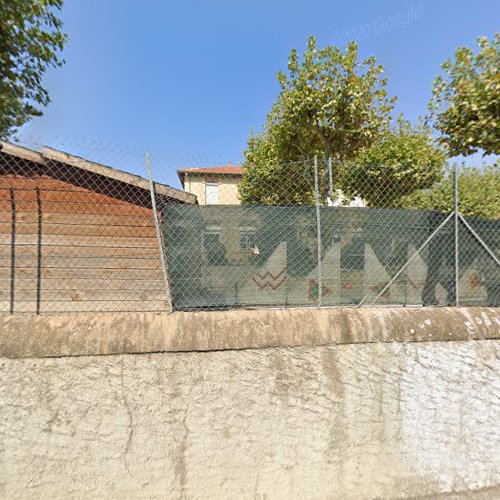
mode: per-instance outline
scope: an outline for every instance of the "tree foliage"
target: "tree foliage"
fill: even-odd
[[[459,169],[458,178],[459,210],[463,215],[489,219],[500,219],[500,160],[489,166]],[[400,205],[404,208],[438,210],[444,213],[448,213],[453,210],[453,176],[451,168],[445,177],[429,189],[416,191],[401,200]]]
[[[62,23],[58,15],[64,0],[17,0],[15,1],[2,1],[0,12],[0,138],[5,138],[32,118],[42,114],[42,110],[50,101],[48,92],[42,85],[42,78],[48,67],[52,66],[57,67],[63,63],[60,54],[67,37],[62,31]]]
[[[287,163],[273,163],[278,160],[272,160],[268,163],[261,162],[250,165],[245,164],[243,181],[238,186],[240,201],[244,204],[289,205],[314,204],[315,200],[314,187],[314,176],[312,159]],[[267,149],[265,145],[260,144],[263,149]]]
[[[424,126],[412,127],[410,123],[400,118],[396,129],[385,133],[374,143],[363,151],[345,166],[345,175],[342,180],[343,192],[351,196],[358,196],[365,201],[368,206],[377,207],[392,207],[397,206],[400,198],[416,190],[428,188],[443,177],[446,158],[444,151],[436,145],[429,132]]]
[[[297,182],[308,182],[308,178],[300,179],[287,175],[286,165],[311,159],[315,155],[321,155],[325,158],[331,157],[336,168],[342,162],[351,158],[378,138],[382,132],[388,128],[395,98],[389,99],[386,90],[386,81],[383,77],[383,67],[376,63],[374,56],[359,62],[357,43],[351,42],[345,51],[331,45],[318,50],[315,37],[310,37],[305,53],[300,57],[295,49],[291,51],[288,62],[288,73],[279,72],[277,76],[280,86],[280,92],[269,114],[263,131],[251,136],[246,150],[244,163],[247,173],[240,189],[240,197],[243,203],[261,203],[272,198],[274,203],[290,202],[285,185],[293,186]],[[298,188],[302,201],[310,200],[313,184]],[[265,190],[272,185],[273,178],[280,186],[285,199]],[[268,179],[263,184],[260,179]],[[281,165],[278,171],[276,165]]]
[[[471,48],[461,47],[456,50],[454,60],[448,60],[441,66],[444,74],[435,78],[432,99],[429,105],[435,127],[441,134],[440,140],[448,148],[450,156],[469,155],[481,150],[486,154],[500,154],[500,34],[497,34],[491,42],[485,37],[478,38],[479,51],[475,53]]]

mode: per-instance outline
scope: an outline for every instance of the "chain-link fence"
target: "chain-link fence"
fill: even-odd
[[[89,143],[74,156],[68,146],[25,148],[2,142],[0,153],[0,311],[15,313],[202,310],[249,307],[409,305],[500,305],[500,213],[490,210],[487,217],[464,217],[461,213],[461,191],[450,176],[441,181],[423,167],[402,167],[390,177],[373,178],[351,169],[348,175],[330,161],[310,160],[284,164],[247,167],[220,164],[207,168],[206,159],[150,158],[143,152],[130,152]],[[415,171],[433,187],[423,190],[415,180]],[[152,182],[153,174],[166,182]]]
[[[343,172],[331,162],[316,160],[248,168],[237,173],[229,169],[187,170],[183,172],[185,184],[198,194],[199,205],[165,205],[163,212],[163,227],[174,309],[185,310],[249,307],[408,305],[500,305],[500,219],[463,218],[459,210],[454,210],[453,193],[460,207],[460,194],[451,175],[439,180],[432,168],[403,166],[389,178],[368,176]],[[420,189],[423,179],[431,189]]]
[[[0,311],[15,313],[42,313],[98,311],[163,311],[171,309],[171,302],[161,259],[163,251],[154,215],[153,199],[161,211],[164,203],[196,203],[196,197],[182,190],[156,182],[153,198],[144,154],[89,146],[97,157],[106,157],[115,168],[52,148],[34,146],[27,148],[1,142],[0,158]],[[144,172],[145,177],[125,172],[123,168]]]

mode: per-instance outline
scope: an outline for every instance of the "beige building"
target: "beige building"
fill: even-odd
[[[238,193],[238,185],[243,175],[243,167],[239,166],[227,165],[228,166],[189,168],[178,170],[178,175],[183,187],[186,192],[196,195],[199,205],[231,205],[240,204]]]

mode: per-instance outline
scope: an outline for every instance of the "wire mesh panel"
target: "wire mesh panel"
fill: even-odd
[[[499,221],[474,219],[470,224],[478,227],[476,236],[460,220],[456,234],[452,203],[453,189],[451,178],[444,178],[435,211],[397,208],[412,205],[406,197],[413,193],[411,169],[403,165],[401,176],[390,182],[374,186],[377,191],[365,200],[356,193],[368,193],[371,179],[359,177],[345,192],[334,188],[336,171],[328,161],[306,161],[289,164],[247,168],[237,176],[230,170],[214,170],[206,177],[200,169],[190,174],[198,192],[200,206],[163,206],[164,232],[174,305],[179,310],[243,307],[398,305],[412,306],[455,305],[460,298],[464,304],[493,305],[498,284],[498,249]],[[433,206],[432,194],[423,193],[411,203]],[[489,235],[484,246],[477,240],[481,233]],[[425,173],[425,167],[419,167],[419,173]],[[490,271],[480,269],[489,265]]]
[[[459,283],[460,305],[477,305],[500,306],[500,220],[485,220],[469,217],[464,217],[459,227],[458,239],[459,243],[459,259],[460,279]]]
[[[425,243],[445,218],[437,212],[390,209],[349,208],[322,208],[322,228],[324,247],[328,248],[328,240],[337,241],[336,245],[329,245],[340,254],[340,277],[328,272],[329,264],[325,263],[324,268],[325,286],[323,304],[340,305],[416,305],[445,304],[450,302],[450,284],[447,278],[449,255],[449,228],[446,223],[440,230],[440,237],[432,240],[432,245]],[[396,280],[392,280],[402,268],[403,270]]]
[[[316,211],[313,206],[170,206],[164,208],[164,232],[167,242],[169,267],[172,281],[174,304],[177,309],[205,309],[227,307],[277,306],[308,306],[320,304],[329,306],[366,304],[409,305],[453,305],[455,298],[454,278],[453,221],[438,212],[409,210],[330,207],[321,207],[321,261],[318,260]],[[463,259],[459,268],[462,276],[468,271],[473,260],[467,254],[477,257],[480,250],[474,240],[463,234]],[[391,284],[391,278],[409,261],[402,273]],[[441,224],[438,232],[424,247],[419,249]],[[485,300],[478,297],[475,302],[484,304]]]
[[[167,242],[167,254],[172,282],[174,306],[179,309],[251,306],[268,306],[301,305],[307,302],[308,277],[317,278],[315,271],[317,264],[317,241],[315,211],[313,207],[302,206],[290,207],[242,206],[209,206],[185,207],[171,205],[164,208],[164,232]],[[305,283],[306,296],[301,296],[297,283]]]
[[[72,312],[93,311],[165,311],[166,293],[160,264],[158,241],[153,217],[150,191],[146,180],[111,168],[53,150],[46,149],[40,153],[6,145],[0,152],[0,281],[1,285],[0,310],[18,313]],[[184,193],[179,192],[180,199],[168,198],[169,202],[183,202]],[[167,195],[157,194],[161,199]]]
[[[313,159],[289,163],[252,166],[217,165],[210,167],[186,167],[187,159],[177,163],[181,190],[115,168],[119,167],[146,172],[146,155],[88,146],[100,159],[110,155],[112,167],[51,148],[29,149],[0,142],[0,312],[41,313],[95,311],[159,311],[249,307],[399,305],[408,306],[459,305],[500,305],[500,227],[498,203],[479,203],[485,218],[462,217],[460,210],[472,214],[471,197],[462,195],[469,178],[458,178],[459,190],[450,176],[437,177],[424,165],[417,168],[421,184],[413,185],[413,166],[392,166],[388,176],[371,177],[358,168],[351,177],[329,161]],[[154,156],[152,172],[165,174],[173,163]],[[494,192],[498,173],[490,167],[486,192]]]

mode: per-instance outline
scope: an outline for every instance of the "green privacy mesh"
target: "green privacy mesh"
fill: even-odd
[[[175,310],[250,307],[325,306],[345,306],[361,304],[438,305],[454,304],[455,299],[454,260],[454,218],[447,221],[426,246],[416,253],[428,238],[444,221],[446,216],[437,212],[388,209],[377,209],[342,207],[320,207],[319,225],[315,206],[277,206],[221,205],[207,206],[167,205],[163,213],[163,230]],[[497,262],[461,222],[459,232],[459,296],[463,304],[499,304],[500,278]],[[500,221],[467,220],[498,258],[500,247]],[[394,282],[389,282],[404,266],[404,270]]]

